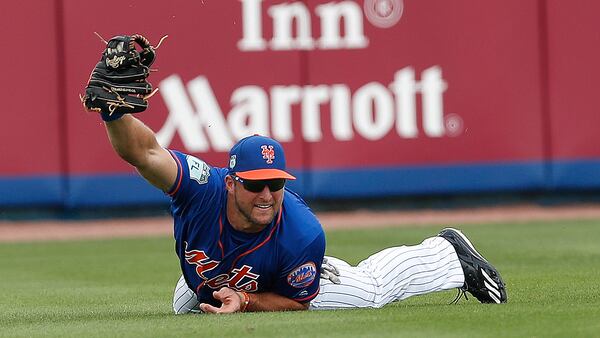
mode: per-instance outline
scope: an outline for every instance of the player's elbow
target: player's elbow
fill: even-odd
[[[144,152],[136,151],[131,150],[133,149],[121,148],[115,147],[114,149],[119,157],[130,164],[137,168],[144,167],[148,161],[148,156]]]
[[[159,152],[163,149],[157,144],[133,144],[126,147],[114,147],[117,154],[125,161],[137,168],[140,169],[148,167],[153,161],[154,157],[160,156]]]
[[[304,311],[309,309],[310,302],[303,302],[293,301],[293,305],[292,305],[286,310],[291,311]]]

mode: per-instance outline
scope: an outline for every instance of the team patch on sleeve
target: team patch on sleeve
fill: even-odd
[[[308,262],[298,267],[291,272],[287,277],[287,281],[290,286],[297,288],[302,288],[307,286],[311,284],[315,279],[317,274],[316,265],[312,262]]]
[[[210,174],[210,167],[203,161],[193,156],[187,155],[186,160],[188,165],[190,178],[195,180],[200,184],[207,184]]]

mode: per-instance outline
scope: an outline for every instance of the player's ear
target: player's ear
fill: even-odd
[[[230,175],[228,175],[224,177],[225,182],[225,186],[227,190],[230,193],[234,193],[235,183],[233,179]]]

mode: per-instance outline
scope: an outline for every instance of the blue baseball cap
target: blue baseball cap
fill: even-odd
[[[255,180],[260,180],[284,178],[284,179],[295,180],[295,177],[285,171],[286,167],[285,157],[283,148],[280,143],[268,137],[257,135],[252,135],[242,139],[232,147],[229,153],[230,158],[229,163],[229,174],[234,174],[242,179]]]

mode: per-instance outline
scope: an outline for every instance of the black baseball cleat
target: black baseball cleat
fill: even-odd
[[[455,249],[462,267],[465,278],[465,283],[461,289],[463,293],[467,291],[475,297],[482,303],[507,303],[507,295],[504,283],[499,273],[474,247],[465,235],[458,230],[451,228],[445,228],[438,235],[451,243]],[[456,302],[460,297],[460,292],[457,297]]]

